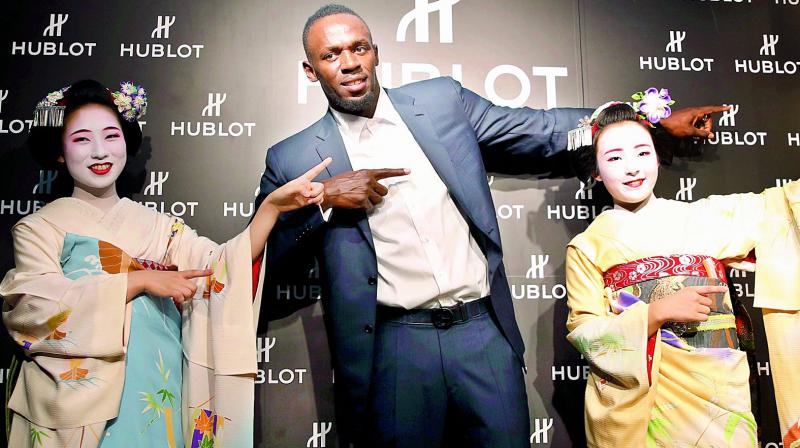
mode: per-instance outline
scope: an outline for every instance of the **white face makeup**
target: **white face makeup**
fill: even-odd
[[[116,196],[115,182],[125,166],[127,155],[126,144],[117,115],[108,107],[97,104],[88,104],[72,112],[66,119],[62,139],[63,155],[59,160],[65,162],[76,187],[98,197],[106,197],[111,193]]]
[[[615,204],[631,211],[637,210],[647,203],[653,195],[653,191],[658,175],[659,163],[650,133],[638,123],[627,121],[608,126],[602,132],[596,144],[596,152],[598,172],[594,179],[602,182],[613,198]]]

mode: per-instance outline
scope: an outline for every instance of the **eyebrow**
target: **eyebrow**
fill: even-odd
[[[358,39],[344,45],[340,44],[336,44],[328,46],[323,47],[321,50],[320,56],[324,56],[324,54],[334,51],[340,50],[344,47],[349,47],[351,48],[356,46],[363,45],[372,46],[371,42],[365,39]]]
[[[654,146],[648,143],[641,143],[634,146],[634,149],[642,148],[643,147],[651,148]],[[614,152],[621,151],[624,149],[620,148],[614,148],[609,150],[608,150],[603,153],[604,156],[608,154]]]
[[[80,129],[68,134],[71,136],[79,133],[86,132],[92,132],[88,129]],[[109,126],[105,128],[104,127],[103,131],[110,130],[120,130],[118,127],[114,126]]]

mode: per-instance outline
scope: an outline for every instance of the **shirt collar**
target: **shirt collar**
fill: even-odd
[[[376,109],[372,118],[368,118],[352,114],[342,112],[329,107],[331,113],[340,131],[350,137],[358,138],[365,126],[370,125],[385,124],[396,125],[401,119],[388,96],[383,89],[380,89]]]

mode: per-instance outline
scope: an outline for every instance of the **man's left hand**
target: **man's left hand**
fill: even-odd
[[[689,107],[673,111],[670,117],[661,120],[660,123],[668,133],[677,138],[713,138],[713,118],[711,114],[722,112],[729,110],[731,106],[724,106],[712,105],[710,106]]]

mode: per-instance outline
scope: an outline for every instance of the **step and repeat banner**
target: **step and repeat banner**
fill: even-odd
[[[301,31],[307,17],[324,3],[318,0],[237,0],[112,2],[96,0],[6,1],[0,9],[0,236],[0,275],[13,266],[10,227],[19,219],[64,193],[67,178],[37,166],[24,146],[35,104],[47,93],[83,78],[96,78],[110,87],[127,79],[144,85],[150,94],[142,150],[128,165],[120,190],[152,208],[182,217],[202,234],[221,242],[243,230],[251,214],[267,147],[315,122],[327,109],[320,86],[308,82],[302,70]],[[667,198],[691,202],[711,194],[757,191],[797,178],[800,171],[800,42],[796,37],[800,0],[353,0],[346,3],[365,18],[380,50],[379,77],[384,88],[442,75],[450,76],[497,104],[516,107],[595,106],[651,86],[668,87],[681,106],[711,103],[731,105],[731,110],[717,118],[715,139],[699,154],[663,167],[656,194]],[[490,173],[489,178],[504,244],[506,266],[519,324],[527,345],[527,382],[533,447],[583,447],[583,391],[589,368],[566,340],[565,244],[611,204],[602,186],[586,192],[575,179],[546,179]],[[321,305],[315,304],[271,323],[259,338],[256,444],[261,447],[339,447],[334,409],[332,372]],[[753,402],[763,447],[780,447],[767,350],[759,312],[751,310],[757,334],[757,354],[751,358]],[[280,301],[312,300],[320,295],[314,271],[305,285],[279,289]],[[733,291],[750,307],[754,290],[752,274],[732,271]],[[3,330],[0,383],[9,387],[12,346]]]

